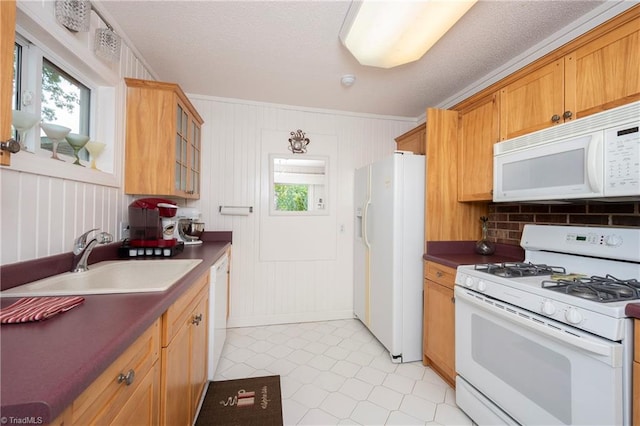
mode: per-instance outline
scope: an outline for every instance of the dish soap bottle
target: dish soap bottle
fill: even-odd
[[[480,218],[482,229],[482,238],[476,242],[475,249],[475,253],[482,255],[492,255],[495,251],[495,245],[493,242],[489,241],[487,236],[488,230],[488,217],[482,215]]]

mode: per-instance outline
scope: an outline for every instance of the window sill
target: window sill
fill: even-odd
[[[116,187],[120,187],[119,177],[116,174],[92,169],[88,166],[82,167],[71,164],[73,160],[69,157],[64,157],[66,161],[60,161],[49,158],[42,157],[32,153],[22,151],[11,156],[11,167],[1,167],[5,170],[11,170],[45,176],[105,186]]]

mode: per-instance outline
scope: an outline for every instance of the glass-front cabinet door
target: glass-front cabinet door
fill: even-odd
[[[189,171],[189,188],[192,194],[200,194],[200,181],[201,159],[201,130],[199,125],[195,120],[191,120],[190,142]]]
[[[187,192],[188,190],[187,180],[188,160],[187,152],[189,147],[188,126],[189,119],[187,113],[179,102],[176,109],[176,122],[175,169],[175,189],[179,192]]]
[[[189,198],[194,198],[199,194],[200,184],[200,124],[192,117],[181,103],[178,103],[176,110],[175,161],[175,187],[176,191]]]
[[[125,78],[127,85],[127,132],[125,148],[125,193],[130,194],[161,195],[198,199],[200,190],[201,130],[203,120],[179,86],[171,83]]]

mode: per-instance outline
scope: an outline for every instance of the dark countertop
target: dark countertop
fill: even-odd
[[[168,290],[160,293],[115,294],[111,295],[87,295],[82,305],[44,321],[0,326],[0,371],[2,379],[0,385],[1,417],[17,420],[29,417],[36,423],[49,423],[62,413],[94,380],[192,285],[197,278],[208,272],[210,268],[229,246],[232,233],[225,233],[229,238],[203,237],[204,243],[198,246],[186,246],[183,252],[172,258],[199,259],[204,260]],[[30,266],[29,262],[2,267],[2,279],[17,281],[14,276]],[[43,267],[47,262],[42,258],[33,262],[48,271],[58,268],[54,266]],[[0,306],[5,307],[15,302],[18,298],[1,298]],[[66,259],[66,255],[51,256],[52,261]],[[110,255],[103,254],[99,260],[109,260]],[[130,261],[144,261],[142,258]],[[109,250],[112,254],[118,250]]]
[[[492,255],[486,256],[475,254],[475,241],[429,241],[426,245],[426,252],[423,257],[424,260],[436,262],[452,268],[456,268],[461,265],[512,262],[521,262],[524,258],[524,250],[519,246],[503,244],[496,244],[496,252]]]
[[[637,319],[640,319],[640,303],[629,303],[628,305],[627,303],[625,310],[625,314],[629,317]]]

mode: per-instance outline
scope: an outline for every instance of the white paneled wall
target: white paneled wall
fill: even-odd
[[[203,167],[201,200],[190,203],[202,211],[207,230],[232,230],[233,240],[231,302],[229,323],[232,327],[353,317],[353,216],[353,178],[355,169],[392,153],[395,148],[394,138],[416,125],[416,121],[393,117],[376,117],[317,110],[302,110],[291,107],[189,95],[205,122],[203,129]],[[282,147],[286,153],[289,132],[301,129],[308,134],[331,135],[337,143],[337,176],[329,176],[337,181],[337,194],[330,195],[337,206],[335,236],[337,247],[335,260],[276,261],[260,261],[261,214],[261,186],[265,177],[261,163],[261,140],[264,130],[282,131],[283,135]],[[248,216],[225,216],[218,213],[219,205],[253,206],[254,212]],[[310,150],[315,142],[311,139]]]
[[[120,187],[104,186],[22,172],[3,167],[0,170],[0,234],[1,238],[0,253],[0,264],[3,265],[72,251],[73,239],[90,228],[100,228],[118,236],[120,222],[126,219],[127,209],[131,197],[125,195]],[[115,150],[120,156],[114,160],[123,163],[123,152],[125,108],[125,88],[123,77],[151,79],[151,75],[128,47],[123,44],[119,69],[115,70],[119,75],[119,83],[116,89],[116,101],[115,114],[106,114],[115,117],[115,123],[101,124],[115,126],[116,143],[121,145]],[[52,15],[44,12],[39,19],[48,20],[51,26],[58,25]],[[15,155],[30,155],[25,153],[19,153]]]

